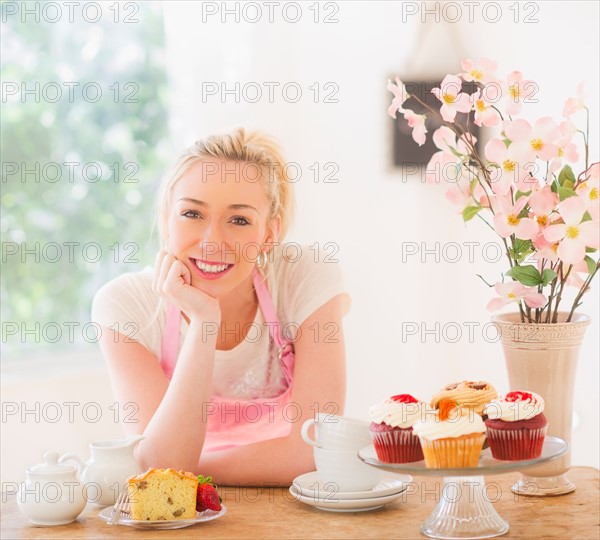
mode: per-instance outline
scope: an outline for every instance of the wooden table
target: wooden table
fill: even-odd
[[[393,502],[381,509],[368,512],[340,513],[326,512],[307,506],[293,498],[285,488],[221,487],[220,491],[229,512],[217,520],[178,530],[160,531],[139,530],[129,527],[108,525],[98,518],[98,508],[89,505],[73,524],[54,527],[37,527],[30,525],[17,508],[15,495],[3,495],[1,511],[1,539],[29,538],[36,539],[83,539],[216,538],[242,539],[251,538],[279,539],[332,538],[425,538],[419,531],[420,524],[431,512],[440,495],[442,479],[415,477],[412,493]],[[510,525],[510,530],[503,538],[522,538],[599,539],[600,533],[599,470],[589,467],[574,467],[568,475],[578,488],[573,494],[550,498],[520,497],[512,493],[509,488],[518,477],[518,472],[487,477],[488,495],[498,512]]]

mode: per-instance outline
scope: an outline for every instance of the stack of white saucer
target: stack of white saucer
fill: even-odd
[[[314,418],[305,422],[302,429],[302,437],[306,442],[314,447],[314,457],[317,471],[305,474],[295,478],[289,491],[295,498],[304,503],[327,511],[352,512],[370,510],[378,508],[401,497],[411,479],[409,475],[399,475],[386,473],[361,461],[358,456],[358,450],[371,445],[371,439],[367,422],[319,412]],[[314,426],[314,439],[309,436],[309,429]]]
[[[373,489],[361,491],[338,491],[334,484],[321,481],[317,470],[297,477],[289,489],[290,493],[299,501],[323,510],[341,512],[354,512],[372,510],[379,508],[402,497],[404,492],[412,478],[408,475],[385,475]]]

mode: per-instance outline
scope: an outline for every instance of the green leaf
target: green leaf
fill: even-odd
[[[543,272],[542,277],[542,286],[546,286],[547,285],[557,277],[557,273],[553,270],[549,269],[545,269]]]
[[[566,199],[568,198],[576,195],[576,193],[573,189],[560,186],[558,189],[559,198],[561,202]]]
[[[518,189],[515,195],[515,201],[516,201],[522,196],[528,196],[531,194],[531,190],[526,192],[523,192],[519,190]]]
[[[534,251],[532,243],[530,240],[523,240],[517,238],[513,243],[513,247],[509,249],[509,255],[519,263],[523,262],[526,257]]]
[[[597,251],[597,249],[596,248],[586,247],[585,250],[586,253],[593,253]]]
[[[585,258],[584,259],[587,265],[588,273],[590,273],[590,274],[594,272],[597,266],[597,262],[593,260],[590,256],[585,256]]]
[[[510,146],[511,142],[508,138],[504,138],[503,141],[506,147],[508,148]]]
[[[527,203],[522,210],[520,212],[517,217],[519,219],[527,218],[529,215],[529,210],[530,212],[529,206]]]
[[[450,146],[448,146],[448,147],[452,153],[454,155],[459,158],[462,158],[463,156],[464,155],[454,148]]]
[[[475,188],[478,184],[479,182],[477,177],[472,180],[471,181],[469,185],[469,193],[472,195],[474,192]]]
[[[529,286],[534,286],[542,284],[542,278],[537,268],[530,265],[524,266],[515,266],[508,271],[505,275],[513,278],[518,281],[524,285]]]
[[[587,211],[583,214],[581,222],[591,221],[592,219],[592,218],[589,212]]]
[[[558,189],[559,187],[557,183],[556,182],[552,182],[551,187],[551,191],[554,193],[558,193]]]
[[[570,180],[565,180],[562,186],[564,188],[573,189],[574,187],[574,182],[573,182]]]
[[[560,186],[564,185],[565,181],[571,181],[574,185],[576,181],[576,178],[570,166],[565,164],[559,174],[558,181]]]
[[[469,206],[465,208],[464,207],[462,214],[464,222],[467,222],[471,220],[482,208],[481,206]]]
[[[517,253],[521,253],[525,251],[529,250],[532,248],[532,244],[531,240],[524,240],[516,238],[513,244],[514,249]]]

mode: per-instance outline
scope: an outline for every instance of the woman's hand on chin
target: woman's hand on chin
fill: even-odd
[[[219,301],[201,290],[191,285],[191,274],[186,265],[165,250],[158,252],[155,264],[152,287],[161,297],[175,305],[189,317],[190,323],[197,322],[203,323],[210,322],[221,324],[221,315]]]

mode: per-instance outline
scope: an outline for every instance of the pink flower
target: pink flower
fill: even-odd
[[[563,158],[570,163],[574,163],[578,161],[579,157],[576,145],[570,141],[576,132],[576,128],[571,121],[560,122],[559,128],[560,134],[557,143],[557,155],[551,162],[549,168],[549,172],[552,173],[560,169],[563,162]]]
[[[496,311],[513,302],[520,303],[522,299],[529,308],[539,308],[544,307],[547,301],[546,297],[542,294],[537,292],[536,287],[527,287],[518,282],[514,281],[513,282],[503,283],[498,282],[495,286],[495,289],[500,298],[494,298],[488,303],[487,308],[490,311]]]
[[[558,218],[557,214],[553,213],[559,201],[558,196],[551,190],[551,186],[547,185],[535,192],[530,196],[528,202],[531,210],[529,217],[535,219],[539,228],[538,233],[532,241],[537,251],[537,258],[539,264],[543,258],[554,261],[558,258],[556,254],[556,244],[549,242],[544,236],[543,232],[549,226]],[[544,249],[543,253],[539,252]]]
[[[486,145],[484,151],[486,158],[491,162],[497,164],[499,168],[492,171],[491,186],[494,193],[501,195],[505,195],[510,191],[511,187],[521,186],[522,183],[537,183],[536,179],[531,179],[523,164],[518,162],[516,151],[517,147],[512,144],[507,148],[503,141],[499,139],[491,139]],[[532,186],[522,188],[522,191],[530,191]]]
[[[531,195],[528,202],[531,209],[538,219],[538,224],[542,225],[546,225],[545,220],[539,218],[547,218],[551,212],[555,209],[559,201],[559,197],[551,190],[551,186],[548,185],[537,191]]]
[[[507,137],[511,142],[511,146],[515,144],[514,154],[518,161],[524,168],[526,164],[535,162],[536,156],[544,161],[548,161],[557,155],[558,147],[556,144],[560,135],[559,129],[555,122],[549,117],[543,117],[536,121],[533,127],[526,120],[520,119],[513,121],[509,121],[505,123],[505,132]]]
[[[520,213],[528,202],[528,197],[524,196],[520,197],[512,207],[510,200],[506,197],[495,195],[493,206],[496,213],[493,219],[495,230],[502,238],[507,238],[513,234],[518,238],[524,240],[531,240],[535,238],[538,232],[538,225],[532,218],[522,218],[518,217]]]
[[[540,268],[542,260],[545,259],[552,262],[558,262],[558,257],[557,253],[558,243],[554,243],[548,242],[544,236],[543,232],[537,236],[536,239],[532,240],[533,244],[536,249],[535,257],[538,262],[538,269]]]
[[[458,165],[462,160],[452,152],[452,148],[461,154],[466,155],[468,151],[464,142],[460,138],[457,142],[456,136],[452,130],[446,126],[442,126],[433,132],[432,140],[439,151],[433,154],[426,168],[426,183],[438,183],[443,180],[446,181],[455,182],[458,171]]]
[[[579,110],[585,107],[585,100],[586,96],[583,94],[584,88],[584,83],[580,82],[577,87],[576,93],[576,97],[568,98],[565,102],[563,112],[563,116],[568,117],[572,115]]]
[[[550,242],[554,243],[559,242],[557,253],[559,258],[567,264],[576,264],[585,258],[585,247],[598,249],[600,241],[598,222],[593,220],[582,222],[583,215],[586,211],[585,202],[579,196],[573,196],[562,201],[558,206],[558,211],[564,223],[551,225],[545,229],[544,236]]]
[[[471,99],[475,113],[474,119],[474,123],[479,126],[485,126],[490,127],[498,124],[501,120],[500,114],[483,95],[479,88],[475,93],[471,95]]]
[[[427,165],[425,179],[428,184],[440,183],[441,182],[453,182],[457,174],[457,169],[459,168],[460,160],[451,154],[440,151],[435,153],[434,153]]]
[[[494,73],[497,68],[496,62],[486,58],[481,58],[476,65],[471,59],[462,60],[461,64],[462,68],[465,72],[459,75],[466,81],[475,81],[486,85],[488,82],[495,81]]]
[[[586,262],[583,260],[573,266],[570,273],[566,280],[566,285],[575,287],[580,290],[586,280],[580,276],[581,273],[589,275],[589,270]]]
[[[591,216],[593,221],[599,222],[600,206],[600,200],[599,196],[600,192],[599,180],[600,174],[600,163],[593,163],[588,169],[586,174],[587,180],[579,184],[576,189],[577,195],[584,200],[586,209]]]
[[[413,128],[412,135],[413,138],[420,146],[424,144],[426,140],[426,135],[427,131],[425,123],[426,116],[417,114],[413,111],[409,109],[404,109],[404,117],[407,121],[409,127]]]
[[[455,118],[457,112],[469,112],[471,109],[471,103],[469,95],[461,92],[462,86],[462,82],[460,78],[454,75],[448,74],[443,80],[440,88],[433,88],[431,91],[442,103],[440,111],[444,121],[450,122],[454,122]]]
[[[558,261],[558,256],[556,253],[557,247],[558,249],[558,244],[553,244],[545,239],[543,231],[532,241],[535,248],[536,252],[534,257],[537,262],[538,270],[542,270],[541,268],[543,260],[546,259],[547,261],[556,262]]]
[[[448,126],[442,126],[433,132],[432,140],[437,148],[449,154],[453,155],[450,149],[456,147],[456,136],[454,132]],[[466,152],[460,152],[465,154]]]
[[[396,118],[396,111],[404,112],[402,106],[409,97],[404,84],[399,78],[400,77],[395,77],[396,85],[394,85],[389,79],[387,85],[387,90],[393,93],[394,97],[390,106],[388,109],[388,113],[392,118]]]
[[[446,198],[453,204],[459,206],[461,214],[465,207],[479,205],[483,206],[487,199],[483,188],[477,183],[473,182],[474,178],[463,166],[457,170],[457,175],[455,179],[450,185],[445,194]]]
[[[534,81],[528,80],[523,81],[522,73],[518,71],[514,71],[507,76],[507,96],[506,113],[511,116],[519,113],[522,107],[522,103],[529,99],[534,102],[533,97],[537,90],[537,85]]]
[[[441,126],[432,134],[432,139],[437,148],[451,155],[455,156],[454,151],[466,156],[469,152],[468,142],[472,147],[478,141],[472,134],[467,133],[458,138],[456,136],[453,130],[446,126]]]

